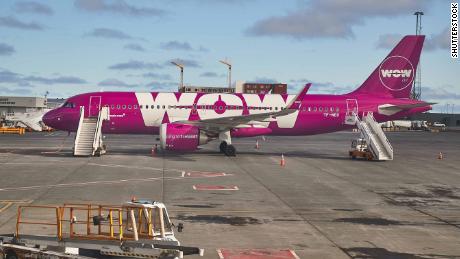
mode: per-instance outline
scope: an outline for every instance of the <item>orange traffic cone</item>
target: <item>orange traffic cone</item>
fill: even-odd
[[[282,154],[281,157],[280,166],[284,167],[286,164],[285,157],[284,159],[284,154]]]
[[[441,152],[439,152],[438,159],[441,160],[443,159],[443,153]]]
[[[255,149],[259,149],[259,144],[258,140],[256,140]]]

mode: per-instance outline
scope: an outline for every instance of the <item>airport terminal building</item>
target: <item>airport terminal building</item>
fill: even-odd
[[[18,97],[4,96],[0,96],[0,118],[4,118],[7,115],[12,115],[16,113],[23,113],[36,111],[41,110],[47,108],[47,102],[46,98],[42,97]]]

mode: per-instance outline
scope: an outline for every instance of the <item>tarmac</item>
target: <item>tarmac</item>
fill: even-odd
[[[80,158],[72,156],[73,135],[64,132],[28,133],[24,135],[0,135],[0,233],[14,233],[17,207],[22,204],[98,203],[120,204],[133,196],[163,201],[173,221],[185,223],[184,232],[175,233],[182,245],[206,248],[204,258],[380,258],[460,258],[460,134],[452,132],[386,132],[395,151],[394,161],[379,162],[349,159],[348,152],[352,140],[358,133],[342,132],[313,136],[259,138],[259,149],[255,148],[256,138],[233,139],[238,152],[236,157],[227,157],[218,152],[218,141],[209,143],[196,152],[177,154],[168,152],[151,155],[151,148],[157,141],[155,136],[141,135],[107,135],[105,141],[109,152],[101,157]],[[280,166],[281,153],[285,156],[286,166]],[[438,159],[439,152],[443,152],[443,159]]]

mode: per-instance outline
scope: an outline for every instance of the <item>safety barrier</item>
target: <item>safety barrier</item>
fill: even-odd
[[[25,134],[25,128],[13,128],[5,127],[1,127],[0,129],[0,133],[3,134],[17,134],[21,135]]]

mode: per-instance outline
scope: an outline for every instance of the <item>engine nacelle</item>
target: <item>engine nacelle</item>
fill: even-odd
[[[161,125],[159,134],[160,136],[160,142],[161,148],[165,150],[182,151],[193,151],[197,149],[199,145],[205,144],[211,140],[196,126],[181,124],[177,124],[165,123]]]

